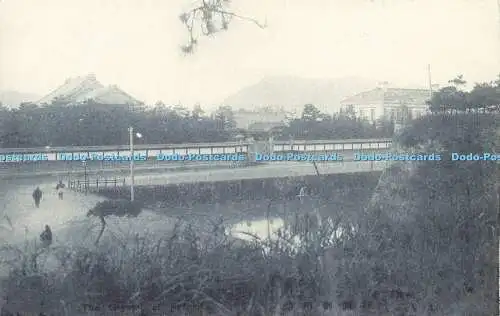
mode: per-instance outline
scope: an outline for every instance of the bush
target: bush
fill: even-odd
[[[112,244],[104,244],[95,249],[65,247],[57,250],[57,257],[66,259],[53,273],[44,273],[37,269],[21,272],[15,269],[10,275],[6,289],[8,294],[26,290],[21,284],[30,278],[38,280],[37,292],[30,292],[29,302],[38,303],[39,312],[60,312],[62,300],[67,313],[73,315],[84,307],[132,304],[145,308],[155,306],[163,311],[178,314],[185,310],[202,309],[227,315],[230,310],[252,310],[266,315],[277,308],[288,309],[320,304],[325,300],[331,302],[333,294],[327,271],[322,263],[325,249],[341,242],[326,237],[335,227],[327,225],[312,235],[301,231],[283,230],[277,240],[257,240],[246,242],[238,241],[225,234],[223,226],[214,227],[212,235],[201,237],[193,226],[187,223],[182,223],[160,240],[146,240],[139,237],[129,241],[119,248]],[[7,309],[16,307],[15,297],[8,295]],[[303,242],[297,248],[292,240]],[[299,217],[300,222],[306,218]]]

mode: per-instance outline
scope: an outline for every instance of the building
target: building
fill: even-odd
[[[388,83],[384,82],[374,89],[356,94],[341,101],[341,109],[353,108],[357,116],[374,123],[382,119],[390,120],[396,123],[401,122],[407,119],[420,117],[428,111],[428,106],[426,103],[430,98],[430,89],[392,88],[388,87]],[[434,85],[433,89],[438,88]]]
[[[271,126],[287,124],[292,117],[292,113],[288,113],[281,108],[269,107],[264,107],[262,108],[256,108],[252,110],[239,109],[233,113],[234,120],[237,128],[242,129],[248,130],[251,126],[262,125],[262,124]]]
[[[58,100],[66,104],[71,105],[80,104],[84,102],[92,100],[96,103],[106,105],[121,105],[128,106],[133,110],[142,109],[144,104],[119,88],[118,86],[114,85],[105,86],[99,82],[94,74],[89,74],[89,75],[72,78],[67,79],[64,84],[36,102],[35,103],[39,105],[50,104]]]

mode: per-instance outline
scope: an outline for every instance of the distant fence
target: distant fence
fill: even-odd
[[[116,188],[121,186],[125,186],[125,178],[121,179],[115,177],[110,179],[106,178],[101,178],[81,180],[68,180],[68,189],[78,192],[98,192],[103,189]]]

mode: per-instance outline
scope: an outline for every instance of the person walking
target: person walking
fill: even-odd
[[[40,235],[40,239],[44,248],[45,248],[51,245],[52,241],[52,233],[50,228],[49,225],[45,225],[45,229],[44,230]]]
[[[40,202],[42,198],[43,194],[43,193],[38,186],[34,191],[32,195],[35,203],[35,205],[38,209],[39,208]]]
[[[62,181],[61,179],[57,185],[56,184],[56,189],[58,194],[59,200],[63,200],[64,191],[65,185]]]

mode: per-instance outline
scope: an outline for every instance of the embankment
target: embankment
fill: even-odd
[[[314,200],[322,204],[335,205],[335,209],[349,209],[362,207],[369,199],[378,181],[381,172],[362,172],[347,174],[334,174],[319,176],[312,175],[297,177],[293,177],[258,179],[245,179],[228,181],[187,183],[167,185],[140,186],[135,188],[135,200],[141,202],[146,206],[171,208],[186,207],[195,208],[199,206],[218,204],[227,205],[247,205],[253,205],[258,209],[265,209],[263,202],[272,201],[277,205],[287,200],[297,200],[296,197],[301,187],[306,186],[309,196],[314,196]],[[109,188],[102,190],[99,194],[111,199],[130,198],[130,187]]]

